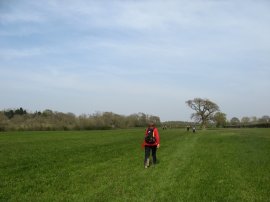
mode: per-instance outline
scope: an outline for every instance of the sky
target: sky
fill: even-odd
[[[122,115],[128,115],[141,112],[160,117],[161,121],[191,121],[190,116],[193,112],[185,102],[190,99],[199,98],[208,99],[217,104],[228,119],[233,117],[256,116],[270,115],[270,22],[270,1],[266,0],[121,0],[38,0],[0,0],[0,110],[22,107],[32,112],[48,109],[61,112],[70,112],[77,115],[101,112],[111,112]]]

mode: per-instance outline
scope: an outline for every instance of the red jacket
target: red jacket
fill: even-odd
[[[153,132],[156,139],[156,142],[153,144],[146,143],[144,139],[144,142],[142,146],[156,146],[160,144],[160,139],[159,134],[157,128],[156,129],[155,127]],[[146,137],[147,134],[147,130],[146,128],[145,135]]]

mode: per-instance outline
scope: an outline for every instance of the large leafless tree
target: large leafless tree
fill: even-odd
[[[194,100],[190,100],[186,101],[186,103],[191,109],[195,110],[195,113],[192,113],[191,118],[200,123],[203,129],[204,128],[205,128],[208,122],[213,119],[215,112],[219,111],[219,106],[215,103],[207,99],[197,98],[192,99]]]

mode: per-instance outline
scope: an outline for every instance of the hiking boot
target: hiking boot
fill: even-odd
[[[150,163],[149,157],[146,162],[146,166],[149,167]]]

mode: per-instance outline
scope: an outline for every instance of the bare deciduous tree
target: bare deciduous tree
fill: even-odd
[[[215,112],[219,111],[219,106],[215,103],[207,99],[197,98],[192,99],[194,100],[190,100],[186,101],[186,103],[191,109],[195,110],[195,113],[192,113],[191,118],[200,123],[203,129],[204,128],[205,128],[208,122],[213,119],[213,116]]]

